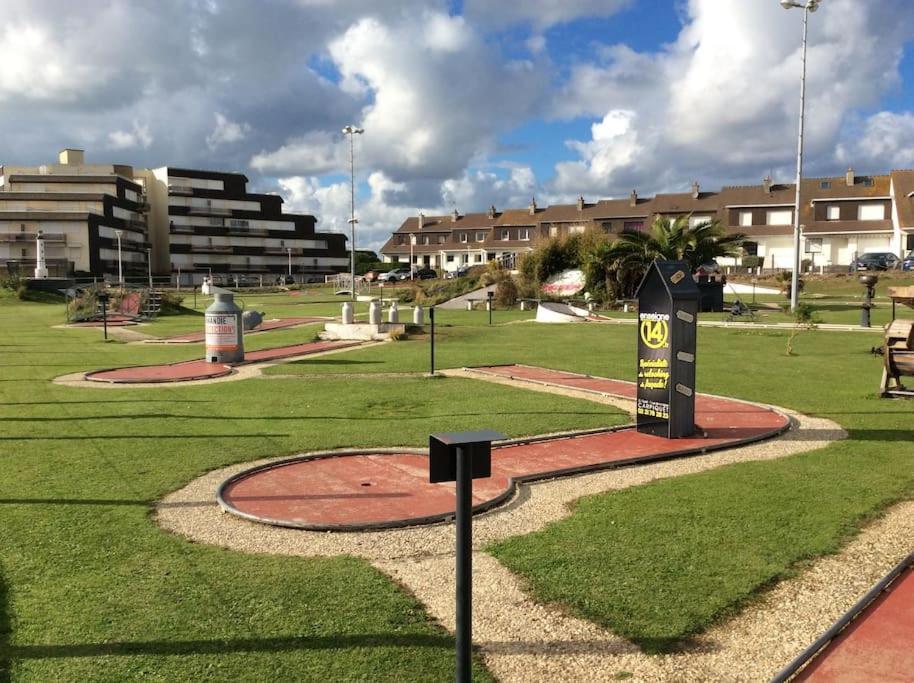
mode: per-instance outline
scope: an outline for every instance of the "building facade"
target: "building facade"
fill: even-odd
[[[512,265],[518,255],[531,251],[537,239],[598,228],[613,236],[625,231],[649,229],[655,218],[688,216],[692,224],[718,219],[732,233],[746,234],[745,254],[758,257],[764,269],[787,269],[792,268],[795,197],[795,184],[776,184],[769,177],[756,186],[725,187],[715,192],[703,192],[696,182],[690,192],[641,197],[634,190],[628,198],[587,203],[581,196],[576,204],[538,207],[534,199],[526,209],[513,209],[461,215],[456,209],[450,216],[419,216],[407,218],[381,249],[384,260],[452,271],[463,265],[479,265],[495,259]],[[813,268],[847,266],[859,254],[882,251],[901,255],[914,248],[914,171],[894,171],[886,175],[859,176],[851,169],[841,177],[804,179],[801,189],[801,256]],[[742,259],[734,259],[730,265],[738,265]]]
[[[283,199],[277,195],[248,193],[245,175],[168,167],[145,169],[122,165],[85,164],[82,150],[62,150],[58,164],[29,167],[0,166],[0,268],[30,277],[35,266],[37,233],[43,233],[50,276],[117,278],[121,269],[125,279],[145,278],[148,274],[180,278],[183,284],[199,283],[208,275],[229,279],[244,276],[270,283],[290,273],[298,283],[349,269],[346,235],[315,231],[315,216],[283,213]]]

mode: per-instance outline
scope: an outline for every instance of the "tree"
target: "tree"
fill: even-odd
[[[693,272],[700,266],[719,257],[735,257],[740,255],[744,236],[740,234],[727,234],[726,229],[719,221],[715,220],[690,225],[690,216],[679,216],[673,220],[663,217],[656,218],[649,232],[633,231],[623,231],[609,251],[611,262],[609,266],[610,284],[617,298],[633,297],[637,286],[650,264],[656,259],[685,261]]]

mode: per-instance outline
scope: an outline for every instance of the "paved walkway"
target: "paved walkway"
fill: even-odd
[[[243,363],[231,364],[210,363],[204,360],[195,360],[169,364],[130,367],[102,370],[86,373],[85,380],[104,383],[125,384],[168,383],[223,377],[232,373],[234,367],[266,362],[290,357],[310,355],[330,350],[335,350],[360,345],[359,341],[330,341],[326,342],[312,342],[247,352]]]
[[[298,318],[284,318],[264,321],[260,326],[253,330],[245,331],[245,336],[256,333],[292,327],[311,323],[328,321],[333,319],[328,317],[300,317]],[[145,340],[145,343],[196,343],[205,341],[205,333],[199,331],[165,338],[157,338]]]
[[[494,293],[497,286],[493,284],[467,293],[453,298],[435,306],[439,309],[447,309],[466,310],[466,302],[472,299],[479,303],[485,301],[487,297],[487,293],[490,291]]]
[[[412,525],[441,520],[454,515],[454,485],[428,483],[428,457],[423,453],[405,451],[394,453],[365,452],[333,457],[310,457],[250,470],[230,480],[220,491],[220,502],[226,509],[247,518],[283,526],[313,529],[358,529]],[[474,511],[489,509],[511,497],[518,483],[619,466],[696,454],[760,440],[779,434],[789,428],[789,418],[766,407],[725,398],[699,394],[696,401],[697,434],[689,438],[670,440],[640,433],[631,427],[586,433],[565,437],[507,442],[493,449],[491,477],[474,481]],[[474,372],[629,399],[634,398],[637,389],[632,383],[526,366],[513,365],[470,369]]]

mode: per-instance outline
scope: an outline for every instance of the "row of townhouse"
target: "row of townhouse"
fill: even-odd
[[[67,149],[60,152],[59,163],[36,167],[0,166],[0,268],[30,276],[36,264],[36,237],[41,232],[50,277],[118,277],[119,269],[127,279],[148,275],[180,277],[183,284],[200,283],[206,275],[250,275],[272,280],[291,271],[297,281],[346,271],[349,261],[345,234],[315,232],[315,216],[283,213],[280,195],[247,193],[247,178],[241,174],[166,167],[146,169],[114,164],[85,164],[83,150]]]
[[[534,199],[527,208],[499,211],[493,206],[485,213],[460,214],[456,209],[450,216],[414,216],[405,220],[380,250],[384,260],[448,270],[495,260],[512,262],[517,256],[531,250],[537,238],[571,234],[596,227],[612,235],[649,229],[655,218],[687,216],[692,224],[717,219],[731,232],[746,235],[745,254],[759,257],[765,269],[791,268],[796,184],[776,184],[768,177],[758,186],[729,186],[715,192],[703,192],[697,182],[693,183],[691,192],[639,197],[634,190],[628,199],[602,200],[588,204],[581,196],[575,204],[538,207]],[[859,176],[850,168],[844,176],[804,179],[801,188],[801,251],[812,267],[848,266],[857,255],[869,252],[892,252],[899,255],[914,248],[914,171],[893,171],[887,175]],[[735,259],[730,265],[738,265],[742,259]]]

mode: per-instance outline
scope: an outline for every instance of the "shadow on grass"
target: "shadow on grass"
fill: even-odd
[[[153,501],[139,500],[109,499],[72,499],[52,498],[48,499],[32,498],[0,498],[0,505],[63,505],[67,506],[74,505],[99,506],[141,506],[145,507],[153,504]]]
[[[893,442],[901,446],[906,443],[909,444],[914,440],[914,430],[896,429],[848,429],[849,438],[852,440],[864,441]]]
[[[294,421],[315,420],[338,421],[390,421],[390,416],[351,416],[347,415],[329,416],[302,415],[298,416],[236,416],[226,417],[222,415],[196,415],[161,413],[149,413],[145,414],[127,414],[94,416],[107,422],[113,420],[162,419],[184,419],[204,421],[223,421],[227,419],[234,421]],[[607,411],[592,410],[586,411],[561,411],[549,410],[521,412],[520,411],[502,411],[501,415],[526,416],[559,415],[568,416],[599,416],[606,415]],[[93,418],[85,416],[75,416],[71,417],[0,417],[0,422],[80,422]],[[398,421],[436,419],[448,417],[488,417],[490,413],[451,413],[432,415],[419,414],[415,415],[402,415],[397,417]],[[755,434],[757,430],[747,428],[747,434]],[[721,429],[731,436],[735,430]],[[178,436],[166,435],[161,438],[183,438]],[[194,435],[188,435],[187,438],[199,438]],[[119,438],[132,438],[129,434]],[[69,438],[67,437],[46,437],[50,438]],[[1,439],[16,437],[0,437]],[[20,437],[26,439],[30,437]]]
[[[216,640],[156,641],[89,643],[64,645],[30,645],[7,647],[6,651],[8,660],[147,655],[202,655],[256,652],[272,652],[322,650],[338,650],[354,648],[409,647],[452,649],[454,645],[451,637],[443,635],[425,635],[361,634],[359,635],[310,636]],[[0,682],[7,683],[9,679],[3,679],[0,669]]]
[[[289,363],[289,365],[353,365],[376,364],[380,364],[385,361],[361,360],[350,360],[330,358],[317,358],[312,360],[302,360]]]
[[[11,659],[9,652],[9,640],[11,629],[11,622],[8,605],[8,589],[1,571],[0,574],[0,683],[10,683],[11,677],[10,671]]]
[[[293,435],[286,433],[236,434],[227,434],[172,435],[157,434],[145,435],[122,434],[118,435],[49,436],[0,436],[0,441],[57,441],[80,440],[170,440],[197,439],[230,438],[256,438],[260,439],[272,437],[285,438]]]

